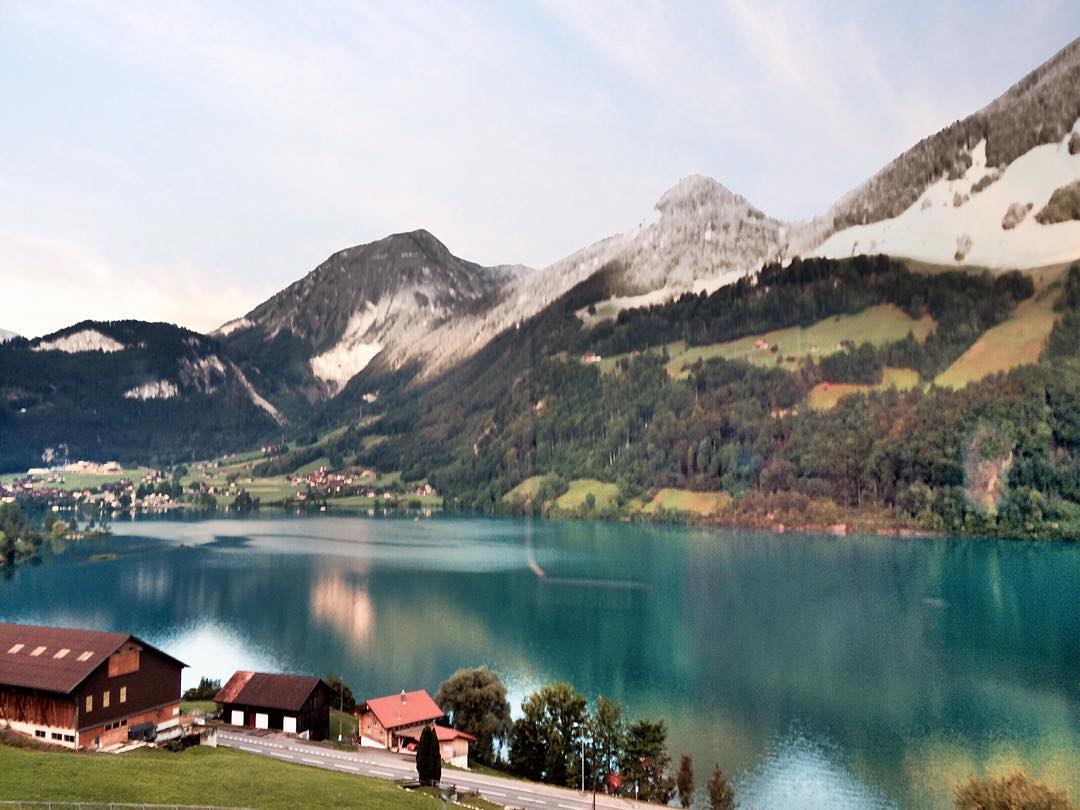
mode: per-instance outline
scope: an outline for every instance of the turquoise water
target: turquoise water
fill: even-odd
[[[190,663],[185,683],[244,667],[342,674],[361,698],[421,687],[433,691],[456,668],[486,664],[505,675],[515,705],[530,690],[549,680],[566,679],[591,696],[601,693],[619,698],[632,716],[666,718],[673,754],[692,753],[701,783],[715,762],[733,777],[742,806],[761,808],[949,807],[951,787],[971,773],[1021,766],[1080,795],[1080,545],[788,535],[589,523],[453,518],[424,520],[311,517],[196,521],[150,521],[116,524],[114,538],[65,546],[36,565],[21,566],[0,583],[0,619],[130,630]]]

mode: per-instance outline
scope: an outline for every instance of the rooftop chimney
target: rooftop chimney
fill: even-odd
[[[401,703],[404,704],[406,703],[406,693],[404,689],[403,689],[401,693]]]

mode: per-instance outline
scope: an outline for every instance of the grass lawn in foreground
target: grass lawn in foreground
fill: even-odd
[[[227,749],[198,747],[178,754],[149,749],[118,755],[42,751],[12,747],[0,742],[0,800],[77,801],[151,803],[210,804],[225,807],[246,807],[261,810],[292,810],[296,808],[360,808],[364,810],[432,809],[432,799],[407,793],[387,781],[281,762],[271,758]]]

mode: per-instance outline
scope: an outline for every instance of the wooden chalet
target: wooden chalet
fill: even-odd
[[[331,688],[319,678],[308,676],[237,671],[215,696],[214,701],[222,705],[222,718],[230,725],[280,731],[313,740],[325,740],[329,735],[329,721],[332,692]]]
[[[388,750],[397,751],[407,750],[407,741],[418,739],[424,726],[442,718],[444,714],[425,690],[419,690],[371,699],[357,706],[355,711],[358,721],[358,733],[363,745],[384,747]]]
[[[182,662],[129,634],[14,624],[0,624],[0,726],[35,738],[42,741],[71,748],[101,748],[126,742],[134,726],[145,736],[179,725]]]
[[[438,724],[445,717],[444,713],[425,690],[417,690],[368,700],[358,706],[355,712],[358,720],[358,732],[362,746],[381,747],[400,753],[415,753],[424,726],[433,725],[436,733],[442,759],[460,767],[468,768],[468,745],[476,740],[472,735]]]

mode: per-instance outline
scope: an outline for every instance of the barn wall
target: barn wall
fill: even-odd
[[[168,719],[179,715],[181,666],[153,649],[144,648],[138,656],[127,655],[118,662],[111,660],[102,663],[74,692],[75,703],[78,713],[78,728],[83,729],[98,728],[139,714],[164,710]],[[91,711],[86,711],[86,696],[94,698]],[[104,707],[104,694],[109,693],[109,707]],[[138,670],[124,672],[134,663],[138,663]],[[126,701],[120,701],[122,687],[126,689]],[[110,676],[110,671],[123,673]]]

